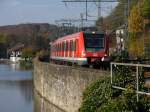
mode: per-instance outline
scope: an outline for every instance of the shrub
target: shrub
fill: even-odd
[[[99,80],[92,84],[87,88],[83,94],[83,100],[81,108],[80,107],[79,112],[95,112],[102,104],[107,102],[109,98],[111,98],[112,93],[111,90],[111,86],[109,78],[105,79]]]
[[[139,101],[137,101],[137,98],[135,90],[135,85],[136,87],[135,80],[135,75],[132,74],[135,72],[133,68],[126,67],[120,66],[116,67],[112,70],[114,70],[115,76],[113,80],[113,85],[124,87],[128,90],[124,91],[116,89],[112,89],[109,78],[99,80],[95,82],[88,87],[87,88],[83,94],[83,100],[80,110],[79,108],[79,112],[150,112],[150,102],[149,97],[143,95],[139,95]],[[143,91],[145,89],[144,86],[144,81],[142,73],[140,76],[139,74],[139,89]]]

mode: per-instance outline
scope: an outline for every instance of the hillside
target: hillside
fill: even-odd
[[[49,41],[54,39],[55,38],[57,37],[55,36],[57,33],[58,27],[54,25],[52,25],[45,23],[35,23],[33,24],[21,24],[17,25],[1,26],[0,28],[0,32],[1,36],[0,38],[4,38],[5,35],[5,41],[6,39],[5,43],[6,43],[8,48],[10,48],[16,44],[18,43],[22,43],[26,45],[25,46],[31,47],[35,49],[46,49],[48,46]]]

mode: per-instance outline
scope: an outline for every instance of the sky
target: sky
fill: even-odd
[[[26,23],[46,23],[55,24],[55,20],[66,19],[78,19],[80,18],[80,14],[83,13],[85,14],[85,4],[83,3],[67,3],[67,5],[66,5],[61,1],[63,0],[0,0],[0,26],[9,25],[19,24]],[[88,17],[88,19],[95,20],[97,17],[97,8],[95,4],[93,3],[88,3],[88,15],[92,16],[90,17]],[[109,14],[111,9],[112,9],[115,7],[116,3],[103,3],[101,4],[102,10],[101,12],[103,16],[105,16]]]

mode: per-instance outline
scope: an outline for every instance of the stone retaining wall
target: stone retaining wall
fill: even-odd
[[[35,90],[39,92],[45,99],[63,110],[62,112],[64,111],[67,112],[78,112],[78,110],[81,104],[82,100],[82,96],[83,92],[88,85],[94,81],[95,81],[101,78],[107,77],[109,76],[109,72],[97,70],[90,69],[84,68],[74,67],[59,65],[52,64],[48,63],[40,62],[37,60],[35,60],[34,63],[34,84]]]

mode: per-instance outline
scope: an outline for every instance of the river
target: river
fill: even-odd
[[[33,89],[33,80],[32,70],[24,70],[20,69],[19,65],[17,64],[0,64],[0,112],[34,112]]]

